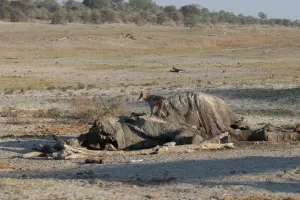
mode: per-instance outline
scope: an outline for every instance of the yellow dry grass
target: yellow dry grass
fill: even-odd
[[[78,24],[56,25],[29,23],[0,23],[2,33],[0,37],[3,47],[0,53],[2,58],[9,57],[33,57],[44,58],[67,57],[89,56],[93,57],[104,56],[132,56],[156,54],[180,53],[216,51],[224,49],[257,47],[275,45],[285,46],[294,45],[300,45],[299,38],[300,32],[294,29],[285,29],[283,30],[274,28],[264,29],[254,29],[241,27],[223,28],[219,26],[206,26],[194,29],[179,27],[163,27],[124,25],[115,24],[111,25],[94,25]],[[138,39],[136,40],[124,39],[121,33],[133,33]]]
[[[21,89],[25,90],[36,89],[40,89],[45,88],[54,84],[50,81],[40,80],[39,78],[35,77],[30,77],[12,76],[0,76],[0,80],[1,84],[0,85],[0,89],[9,89],[16,90]]]
[[[16,90],[25,89],[43,89],[51,86],[56,87],[70,85],[74,85],[78,82],[82,82],[100,87],[113,87],[123,85],[159,85],[164,86],[171,80],[166,80],[163,75],[157,84],[158,77],[155,75],[161,75],[162,70],[167,71],[173,64],[173,60],[168,60],[167,56],[197,56],[206,55],[242,59],[267,59],[262,63],[256,63],[244,64],[243,67],[262,67],[268,71],[277,70],[279,75],[284,70],[283,76],[293,76],[299,66],[297,61],[286,60],[276,63],[269,62],[273,58],[281,56],[283,52],[271,51],[277,48],[295,49],[294,53],[288,52],[283,56],[296,56],[300,50],[300,30],[296,29],[279,27],[218,25],[214,26],[203,26],[196,28],[151,26],[142,26],[115,24],[98,25],[84,24],[76,24],[56,25],[33,23],[10,23],[0,22],[0,39],[2,48],[0,50],[0,64],[2,71],[0,90],[11,89]],[[124,78],[122,69],[139,76],[140,72],[153,74],[153,80],[145,79],[142,75],[140,79]],[[183,61],[178,63],[179,67],[197,68],[208,67],[204,65],[192,65]],[[133,40],[123,38],[122,33],[130,33],[135,35],[137,39]],[[113,79],[115,75],[107,75],[105,74],[120,70],[120,78]],[[113,77],[108,81],[90,76],[102,72],[98,77]],[[162,57],[167,59],[156,62],[155,57]],[[143,62],[143,58],[153,58],[148,62]],[[265,78],[258,72],[257,77]],[[90,77],[85,80],[77,77]],[[258,78],[253,76],[244,79]],[[24,76],[24,72],[32,71]],[[140,62],[134,63],[135,59]],[[287,67],[290,71],[286,73]],[[227,81],[232,78],[227,77]]]

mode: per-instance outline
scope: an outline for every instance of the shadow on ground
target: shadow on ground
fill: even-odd
[[[217,89],[204,91],[204,93],[210,94],[218,97],[222,99],[226,102],[230,104],[234,111],[240,114],[249,114],[260,115],[275,116],[279,116],[300,117],[300,88],[284,89],[265,89],[257,88],[255,89]]]
[[[58,167],[52,168],[45,168],[41,167],[38,171],[18,172],[5,172],[0,174],[0,178],[40,179],[73,180],[89,180],[92,184],[103,181],[110,182],[118,182],[141,186],[172,184],[185,183],[210,187],[219,186],[225,187],[230,186],[247,186],[269,190],[275,192],[300,193],[299,183],[294,182],[300,178],[286,182],[276,182],[265,180],[261,180],[257,181],[252,175],[258,177],[260,173],[283,173],[283,170],[289,170],[293,169],[300,164],[300,157],[280,157],[252,156],[224,159],[219,155],[220,159],[186,160],[167,162],[163,162],[170,156],[178,156],[178,158],[174,157],[175,160],[192,154],[175,154],[173,155],[156,155],[125,158],[115,158],[117,161],[112,164],[100,165],[83,165],[82,160],[62,161],[30,160],[27,161],[41,165],[55,166],[55,163],[60,163]],[[6,148],[14,146],[13,142],[2,142],[0,150],[5,151],[10,151]],[[129,159],[143,159],[142,163],[128,163]],[[29,146],[33,143],[28,140],[19,142],[25,146]],[[229,155],[238,152],[228,150]],[[235,181],[227,181],[226,178],[230,179]],[[243,178],[242,175],[249,175]],[[68,165],[68,163],[72,162],[72,165]],[[236,175],[240,178],[235,179]],[[225,153],[222,150],[221,155]],[[217,181],[215,179],[223,179]],[[213,153],[218,155],[218,152]],[[22,158],[20,161],[24,162]]]
[[[246,186],[268,190],[272,192],[276,192],[293,193],[299,193],[300,191],[300,187],[298,182],[290,183],[274,182],[270,182],[266,181],[265,183],[261,182],[230,182],[226,183],[222,182],[222,183],[207,181],[209,182],[204,183],[204,185],[211,186],[224,186],[222,187],[231,186]]]
[[[43,137],[39,137],[35,138],[33,137],[27,138],[29,137],[24,138],[4,139],[0,139],[0,151],[4,151],[17,153],[21,155],[22,154],[34,151],[31,149],[37,144],[55,144],[57,143],[53,140],[52,136],[45,136]],[[62,138],[66,139],[75,138],[75,136],[59,136]],[[1,159],[1,154],[0,157]]]
[[[252,89],[219,89],[207,90],[203,92],[209,94],[213,95],[220,96],[227,98],[234,99],[244,99],[263,100],[269,100],[271,99],[276,100],[290,98],[296,98],[296,99],[300,97],[300,88],[282,89],[269,89],[256,88]]]

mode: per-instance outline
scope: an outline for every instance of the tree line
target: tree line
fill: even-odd
[[[168,6],[159,6],[152,0],[131,0],[127,1],[121,0],[83,0],[81,3],[73,0],[68,0],[60,4],[55,0],[0,0],[0,19],[13,22],[23,22],[35,20],[50,20],[52,24],[59,24],[69,22],[76,22],[100,24],[103,23],[134,23],[138,25],[152,24],[155,25],[182,25],[192,27],[202,24],[215,24],[219,23],[242,24],[263,24],[289,26],[295,26],[300,27],[300,20],[280,19],[269,19],[264,12],[259,12],[257,17],[240,14],[236,15],[231,12],[227,12],[223,10],[216,12],[196,4],[188,5],[183,6],[179,9],[172,5]]]

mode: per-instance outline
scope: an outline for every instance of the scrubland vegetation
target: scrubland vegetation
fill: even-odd
[[[201,24],[216,24],[220,23],[239,24],[263,24],[289,26],[300,27],[300,21],[287,19],[268,19],[267,13],[259,12],[257,16],[246,16],[241,13],[237,15],[233,13],[222,10],[215,12],[208,9],[200,5],[195,4],[182,6],[180,9],[172,5],[166,6],[159,6],[152,0],[129,0],[128,2],[123,0],[84,0],[81,2],[70,0],[64,1],[61,5],[55,0],[20,0],[16,1],[0,0],[0,19],[15,22],[21,22],[41,20],[51,21],[52,24],[58,24],[70,22],[75,22],[99,24],[106,23],[133,23],[139,25],[143,25],[147,24],[158,25],[187,26],[192,27]]]

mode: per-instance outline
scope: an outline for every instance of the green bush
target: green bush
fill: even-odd
[[[103,9],[105,10],[101,10],[101,20],[103,23],[108,22],[108,23],[112,23],[116,22],[116,15],[114,11],[109,9]]]
[[[90,8],[91,10],[98,9],[104,9],[108,7],[108,1],[106,0],[83,0],[82,4],[83,3],[86,6]]]
[[[140,13],[133,13],[130,17],[129,21],[134,23],[138,25],[141,25],[143,20],[142,19],[140,15]]]
[[[140,12],[141,11],[148,11],[153,12],[156,8],[157,7],[156,3],[152,0],[129,0],[129,4],[130,8],[134,11]]]
[[[101,19],[101,13],[97,10],[93,10],[90,17],[90,21],[91,23],[98,24],[102,22]]]
[[[166,18],[166,14],[162,12],[163,13],[159,13],[156,15],[157,19],[157,24],[158,24],[162,25],[165,21],[166,23],[167,16]]]
[[[185,17],[184,18],[184,25],[189,27],[193,27],[196,26],[199,20],[199,17],[196,15],[189,15]]]
[[[173,21],[178,22],[183,19],[183,14],[178,11],[175,6],[167,6],[164,8],[164,12],[168,18],[172,19]]]
[[[182,7],[181,7],[180,11],[184,17],[183,21],[185,26],[194,27],[199,21],[201,15],[201,11],[200,10],[197,6],[193,5],[187,5]]]
[[[11,9],[10,14],[10,21],[13,22],[24,22],[28,21],[28,18],[21,9],[17,8],[13,8],[15,9]]]
[[[121,12],[119,15],[119,17],[122,21],[124,23],[128,23],[130,21],[128,12]]]
[[[60,24],[66,21],[71,22],[80,20],[84,23],[111,23],[120,22],[127,23],[132,22],[138,25],[150,24],[160,24],[179,25],[183,24],[186,26],[193,27],[200,23],[211,24],[223,23],[240,24],[264,24],[299,27],[300,23],[299,20],[279,19],[268,19],[267,14],[260,12],[256,17],[250,16],[245,16],[241,14],[236,15],[231,12],[227,12],[223,10],[215,12],[195,4],[182,6],[179,10],[174,6],[158,6],[154,0],[131,0],[127,1],[123,0],[84,0],[80,2],[76,0],[66,0],[63,5],[59,4],[56,0],[0,0],[0,19],[9,20],[12,22],[23,22],[34,19],[45,20],[51,20],[51,24]]]
[[[48,20],[50,19],[50,15],[48,10],[45,8],[41,8],[37,9],[36,15],[36,19],[43,20]]]
[[[0,0],[0,19],[7,19],[9,16],[9,4],[8,0]]]
[[[86,10],[84,10],[81,15],[80,17],[83,22],[84,23],[88,23],[90,20],[90,15],[88,11]]]
[[[65,20],[65,17],[63,12],[61,11],[56,11],[51,18],[51,24],[63,24]]]
[[[60,10],[60,6],[57,2],[56,0],[39,0],[41,1],[36,1],[35,4],[37,8],[46,8],[49,12],[53,13],[58,11]]]
[[[157,22],[157,16],[155,15],[149,15],[147,18],[147,22],[152,24],[156,24]]]
[[[75,20],[75,16],[74,12],[70,11],[69,10],[66,14],[66,21],[70,22],[70,23],[74,21]]]

